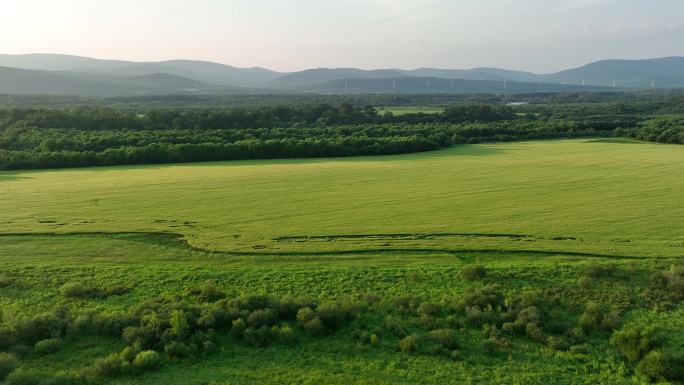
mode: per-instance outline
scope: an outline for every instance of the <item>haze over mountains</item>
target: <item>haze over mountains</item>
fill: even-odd
[[[606,60],[551,74],[538,74],[494,68],[477,68],[468,70],[423,68],[412,70],[393,69],[365,70],[350,68],[329,69],[325,68],[313,69],[290,73],[281,73],[263,68],[239,68],[205,61],[177,60],[157,62],[136,62],[116,60],[102,60],[77,56],[50,54],[30,54],[26,55],[0,55],[0,93],[78,95],[100,96],[184,93],[273,92],[355,93],[378,92],[401,93],[454,92],[519,93],[605,90],[614,88],[684,88],[684,57],[675,57],[640,60]]]

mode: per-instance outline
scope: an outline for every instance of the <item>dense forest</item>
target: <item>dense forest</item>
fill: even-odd
[[[602,136],[627,136],[642,140],[684,144],[684,120],[675,114],[684,110],[684,95],[663,93],[658,95],[606,94],[549,95],[535,102],[519,105],[509,105],[501,102],[473,103],[474,95],[443,107],[441,113],[415,113],[394,114],[390,111],[380,112],[375,106],[349,103],[322,103],[323,97],[312,97],[308,103],[266,104],[259,102],[246,106],[201,107],[185,109],[162,107],[132,107],[136,99],[126,101],[128,107],[90,105],[66,107],[0,107],[0,169],[25,169],[274,158],[307,157],[327,157],[395,154],[433,150],[463,143]],[[430,95],[396,97],[406,101],[429,101]],[[367,101],[383,102],[395,96],[367,96]]]

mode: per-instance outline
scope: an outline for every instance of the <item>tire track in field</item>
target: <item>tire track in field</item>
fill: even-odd
[[[513,250],[501,249],[440,249],[420,248],[366,249],[331,251],[301,251],[279,252],[251,251],[221,251],[204,249],[190,245],[181,234],[169,232],[67,232],[63,233],[45,232],[37,232],[35,233],[0,233],[0,239],[11,237],[79,237],[85,236],[134,241],[163,246],[168,246],[189,251],[198,252],[210,255],[221,256],[323,256],[348,255],[397,254],[407,253],[418,254],[444,254],[453,255],[461,253],[508,254],[534,256],[568,256],[613,259],[645,259],[650,257],[622,255],[555,250],[533,250],[517,249]],[[684,256],[675,256],[667,259],[684,259]]]

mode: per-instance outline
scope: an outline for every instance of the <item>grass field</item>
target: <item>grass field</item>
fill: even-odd
[[[390,112],[396,116],[421,113],[426,114],[438,114],[443,112],[444,108],[440,107],[418,106],[388,106],[386,107],[381,107],[377,108],[380,114],[384,114],[386,112]]]
[[[119,312],[164,294],[192,298],[187,289],[210,282],[230,297],[251,294],[304,297],[319,301],[378,297],[364,305],[358,316],[336,332],[321,338],[298,331],[299,342],[293,346],[250,347],[219,332],[216,351],[196,359],[167,359],[161,369],[97,380],[102,384],[394,384],[407,383],[634,384],[647,382],[647,376],[636,376],[609,345],[609,329],[586,330],[587,352],[553,349],[522,334],[508,337],[512,346],[493,352],[483,348],[483,324],[473,323],[468,308],[463,323],[445,316],[468,291],[496,284],[508,296],[528,292],[555,298],[543,319],[568,318],[574,323],[591,301],[619,309],[622,326],[644,320],[668,335],[667,346],[684,347],[684,313],[680,305],[654,308],[644,293],[652,274],[683,263],[684,251],[684,147],[615,140],[566,140],[470,145],[423,154],[366,158],[256,161],[0,173],[0,303],[4,324],[63,307],[73,312]],[[19,372],[74,373],[91,366],[94,360],[122,350],[127,344],[118,336],[66,334],[63,348],[44,355],[23,346]],[[410,335],[429,336],[431,329],[453,327],[459,340],[457,353],[430,348],[410,354],[396,349],[401,337],[386,331],[389,316],[401,318]],[[97,289],[118,286],[129,288],[120,294],[85,298],[64,296],[63,285],[76,282]],[[430,313],[395,313],[382,305],[410,296],[444,309]],[[475,280],[464,280],[465,267],[486,265],[487,275]],[[614,270],[603,278],[585,273],[597,264]],[[375,343],[358,336],[356,330],[376,335]],[[545,337],[555,335],[554,326],[544,325]]]
[[[684,195],[684,151],[681,147],[627,142],[579,140],[475,145],[422,154],[369,158],[264,161],[25,172],[7,172],[0,175],[0,233],[91,233],[160,232],[177,234],[195,248],[214,251],[248,253],[292,253],[401,250],[408,251],[510,250],[599,254],[622,256],[684,256]]]

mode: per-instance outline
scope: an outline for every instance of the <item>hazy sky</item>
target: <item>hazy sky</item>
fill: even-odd
[[[411,68],[422,67],[465,68],[480,66],[493,66],[542,72],[550,72],[604,58],[639,58],[684,55],[684,0],[289,0],[4,0],[0,8],[0,53],[64,53],[95,57],[137,60],[155,60],[180,58],[210,60],[237,66],[263,66],[278,70],[294,70],[313,67]]]

